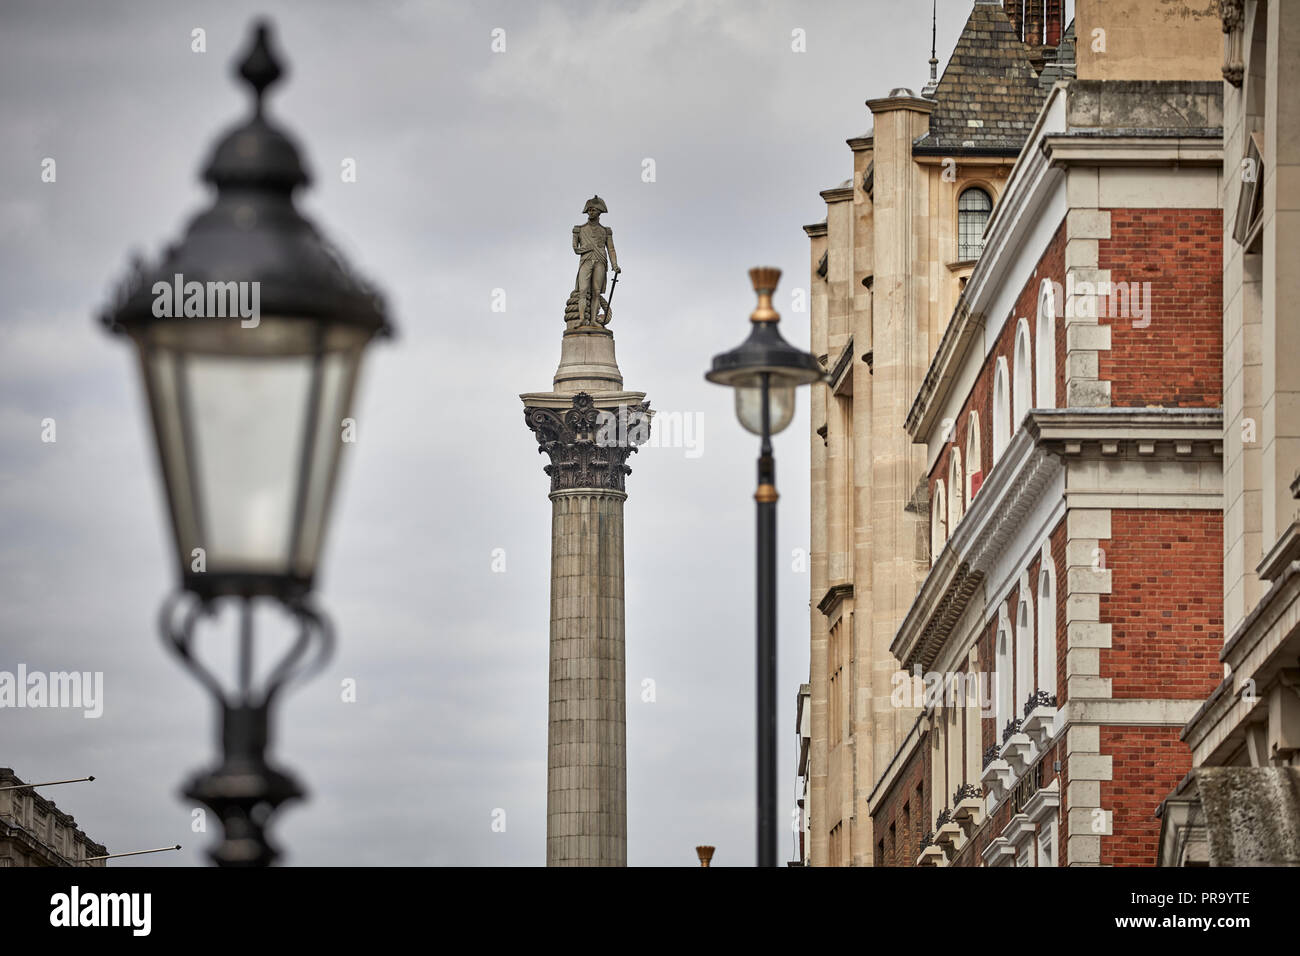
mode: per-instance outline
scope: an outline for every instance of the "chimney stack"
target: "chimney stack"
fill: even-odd
[[[1004,0],[1004,11],[1011,23],[1014,32],[1019,38],[1024,39],[1022,7],[1025,0]]]
[[[1044,0],[1026,0],[1024,16],[1024,31],[1021,39],[1035,52],[1043,45],[1043,10]]]
[[[1064,0],[1045,0],[1045,44],[1054,47],[1059,45],[1064,32]]]

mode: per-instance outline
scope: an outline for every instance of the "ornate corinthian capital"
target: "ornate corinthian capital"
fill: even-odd
[[[525,407],[525,421],[537,439],[540,453],[547,454],[551,462],[543,469],[551,479],[551,491],[587,488],[625,491],[625,476],[632,472],[625,462],[649,436],[650,415],[648,402],[605,409],[598,408],[590,394],[581,391],[572,398],[572,408]]]

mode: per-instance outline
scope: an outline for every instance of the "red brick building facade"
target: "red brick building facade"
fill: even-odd
[[[1217,17],[1191,11],[1181,34],[1197,55],[1154,71],[1140,58],[1072,62],[1073,23],[1051,57],[1031,49],[1053,14],[1004,26],[1002,10],[977,2],[970,22],[995,37],[1010,29],[1026,44],[1043,93],[1035,119],[1017,143],[971,262],[959,204],[955,248],[935,257],[962,281],[949,315],[929,325],[928,364],[918,377],[897,361],[918,339],[889,337],[914,315],[897,302],[926,302],[927,280],[903,279],[882,299],[881,209],[874,209],[873,246],[854,238],[854,268],[871,297],[848,305],[849,323],[836,326],[836,260],[817,251],[837,248],[837,211],[814,231],[814,284],[826,282],[827,316],[814,312],[814,345],[827,341],[832,399],[814,406],[813,614],[809,810],[813,865],[1064,866],[1155,864],[1160,838],[1159,806],[1193,766],[1181,729],[1221,681],[1224,632],[1222,83],[1208,76],[1218,69]],[[913,140],[917,161],[949,162],[930,146],[949,139],[956,177],[1007,144],[988,144],[980,159],[962,154],[972,130],[997,125],[996,104],[984,116],[938,120],[953,65],[949,64],[926,132]],[[901,422],[920,463],[902,523],[880,514],[880,503],[912,460],[896,457],[880,418],[899,380],[913,382]],[[1078,37],[1116,26],[1102,5],[1080,3]],[[897,559],[912,519],[919,523],[914,587]],[[955,56],[964,89],[978,89],[971,60]],[[860,198],[855,184],[824,193],[829,204]],[[921,108],[897,92],[872,110]],[[861,398],[863,371],[850,352],[865,347],[870,398]],[[852,504],[837,510],[836,487],[853,491]],[[905,590],[896,621],[889,623],[890,602]],[[862,482],[861,456],[872,462],[871,482]],[[830,834],[819,860],[818,823]],[[930,284],[929,308],[945,302]]]

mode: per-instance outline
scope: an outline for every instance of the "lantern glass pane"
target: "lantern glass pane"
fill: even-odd
[[[364,341],[360,338],[347,351],[331,351],[323,355],[320,368],[320,383],[315,427],[307,433],[310,444],[304,451],[307,466],[301,499],[302,514],[290,557],[294,572],[307,578],[314,572],[328,521],[329,510],[341,455],[355,441],[357,425],[351,418],[351,404]]]
[[[301,449],[308,413],[314,358],[307,356],[263,358],[187,355],[183,370],[191,401],[194,462],[199,484],[199,523],[204,539],[194,544],[206,548],[209,572],[281,573],[287,569],[301,464]]]
[[[792,421],[795,408],[795,387],[788,385],[770,387],[770,434],[776,434],[786,429]]]
[[[791,422],[794,412],[795,390],[794,386],[777,384],[780,380],[774,377],[769,389],[769,434],[776,434],[785,429]],[[736,386],[735,391],[735,402],[737,418],[746,430],[758,435],[762,435],[762,386]]]
[[[293,319],[263,318],[257,327],[241,328],[236,321],[160,322],[139,337],[182,575],[194,572],[195,549],[202,548],[207,574],[289,576],[309,580],[314,574],[343,440],[343,419],[347,417],[361,352],[370,335],[369,330]]]

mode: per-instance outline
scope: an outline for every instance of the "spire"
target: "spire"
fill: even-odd
[[[931,56],[929,60],[930,74],[928,82],[922,91],[922,96],[932,98],[938,84],[937,75],[936,34],[937,14],[937,0],[934,0],[932,7],[932,39]]]

